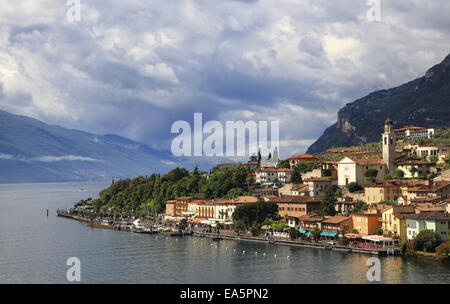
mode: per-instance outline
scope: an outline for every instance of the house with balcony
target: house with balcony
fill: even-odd
[[[352,217],[342,216],[337,215],[339,216],[335,216],[327,218],[321,222],[321,228],[323,235],[321,236],[331,237],[335,237],[337,236],[344,231],[349,232],[352,228],[353,230],[353,226]]]
[[[311,214],[313,211],[321,209],[321,200],[306,196],[283,195],[276,198],[274,198],[269,201],[275,202],[278,207],[278,214],[282,217],[296,217],[298,218],[304,215]]]
[[[357,230],[359,234],[368,235],[374,235],[377,228],[381,226],[381,214],[377,212],[378,213],[364,213],[352,214],[352,216],[353,228]]]
[[[377,204],[383,201],[389,201],[396,202],[401,195],[401,189],[400,184],[394,181],[383,181],[378,183],[370,184],[364,187],[364,200],[369,204]]]
[[[311,231],[317,228],[317,229],[321,229],[322,227],[322,223],[325,219],[325,217],[321,215],[304,215],[300,217],[299,218],[300,228],[304,231]]]
[[[406,225],[406,215],[410,215],[415,214],[415,207],[411,205],[406,206],[392,206],[385,209],[381,212],[381,219],[382,227],[384,234],[391,236],[396,236],[400,238],[403,242],[407,240],[406,236],[407,232]]]
[[[272,185],[281,186],[285,184],[286,183],[290,183],[291,179],[292,169],[284,168],[261,168],[255,172],[256,176],[256,183],[264,184],[268,185],[268,184]]]
[[[450,214],[444,211],[434,211],[430,212],[423,212],[416,214],[406,216],[407,240],[411,240],[415,238],[422,230],[428,229],[436,232],[440,238],[440,239],[444,241],[448,239],[448,233],[450,218]]]

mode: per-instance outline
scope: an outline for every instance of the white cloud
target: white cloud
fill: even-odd
[[[0,160],[10,160],[14,158],[14,156],[9,154],[0,153]]]
[[[96,162],[100,162],[104,160],[101,160],[88,157],[79,156],[75,155],[51,156],[43,156],[31,158],[29,158],[22,156],[16,156],[8,154],[0,153],[0,160],[10,160],[28,162],[49,162],[70,161],[81,161]]]
[[[166,82],[175,85],[179,84],[179,81],[176,76],[172,68],[163,63],[157,63],[159,64],[151,65],[153,64],[148,64],[144,65],[141,71],[141,74],[147,77],[149,77],[158,81]]]

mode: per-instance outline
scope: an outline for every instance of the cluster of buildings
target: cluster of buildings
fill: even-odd
[[[397,140],[398,139],[407,139],[416,140],[425,139],[429,139],[438,134],[445,129],[439,128],[427,128],[415,126],[405,126],[405,127],[398,129],[394,129],[394,134]]]
[[[383,237],[391,237],[396,243],[412,239],[423,229],[433,229],[443,240],[447,240],[450,218],[450,172],[440,172],[430,158],[435,157],[439,162],[448,157],[450,147],[432,147],[405,145],[399,151],[397,141],[406,138],[418,139],[431,137],[439,133],[442,129],[427,129],[419,127],[408,126],[401,129],[394,129],[392,121],[388,118],[385,122],[380,151],[364,151],[360,147],[328,149],[325,153],[343,155],[339,160],[319,161],[320,155],[305,154],[288,157],[290,168],[278,168],[278,152],[274,151],[274,156],[269,160],[244,164],[222,164],[246,166],[252,171],[251,175],[259,186],[250,196],[240,196],[233,199],[224,199],[202,200],[192,197],[182,197],[166,202],[166,219],[176,219],[186,218],[193,223],[214,225],[218,222],[229,226],[232,222],[232,215],[237,206],[244,203],[257,203],[261,201],[270,201],[277,204],[279,214],[290,227],[295,227],[302,233],[308,234],[315,228],[320,229],[323,238],[343,237],[342,233],[352,231],[351,235],[380,240],[380,236],[375,236],[382,230]],[[336,185],[342,189],[342,196],[338,198],[335,204],[336,216],[324,216],[320,214],[323,189],[330,185]],[[299,185],[291,182],[293,168],[300,163],[315,163],[314,169],[302,175],[303,182]],[[361,186],[363,190],[352,194],[347,187],[351,182]],[[403,173],[403,178],[393,178],[400,169]],[[365,173],[369,170],[377,174],[369,176]],[[430,177],[430,173],[434,173],[433,178],[422,178],[426,176]],[[365,204],[369,209],[360,208]],[[355,207],[362,211],[355,212]]]

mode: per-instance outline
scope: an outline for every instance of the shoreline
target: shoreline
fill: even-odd
[[[313,248],[334,251],[332,250],[354,253],[383,257],[392,256],[394,257],[401,256],[399,248],[394,249],[394,254],[388,254],[386,249],[376,249],[354,248],[337,245],[331,247],[327,247],[326,244],[301,241],[278,239],[269,240],[263,237],[248,236],[238,235],[240,236],[225,234],[206,233],[195,231],[190,235],[197,237],[203,237],[250,242],[271,243],[275,245],[291,246],[309,248]],[[57,213],[57,216],[79,221],[87,223],[89,225],[92,221],[83,217],[73,215]],[[115,230],[115,229],[106,226],[104,227],[100,224],[98,225],[91,225],[92,228],[97,228]],[[175,234],[168,234],[174,236],[181,236],[177,233]],[[119,230],[123,232],[127,230]]]
[[[353,248],[344,246],[336,245],[332,246],[331,248],[321,243],[314,243],[302,241],[285,240],[281,239],[276,239],[272,242],[274,246],[275,245],[293,246],[296,247],[313,248],[325,250],[335,251],[340,251],[370,255],[381,257],[394,256],[401,256],[399,249],[394,249],[394,255],[390,254],[388,255],[386,250],[382,249],[375,249]],[[194,232],[193,236],[199,237],[216,238],[222,239],[252,242],[269,243],[269,241],[263,237],[245,236],[238,236],[222,234],[206,233]]]

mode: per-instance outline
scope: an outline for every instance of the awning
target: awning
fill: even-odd
[[[344,235],[346,236],[345,237],[348,239],[356,239],[361,238],[364,236],[360,234],[348,233]]]
[[[375,235],[371,235],[367,236],[363,236],[362,239],[376,242],[385,241],[392,241],[393,239],[393,238],[381,236]]]
[[[306,236],[310,236],[311,235],[311,231],[310,231],[306,233]]]
[[[307,231],[303,229],[299,229],[298,231],[302,234],[305,234]]]
[[[324,236],[334,237],[338,234],[335,232],[330,232],[324,231],[319,235]]]

